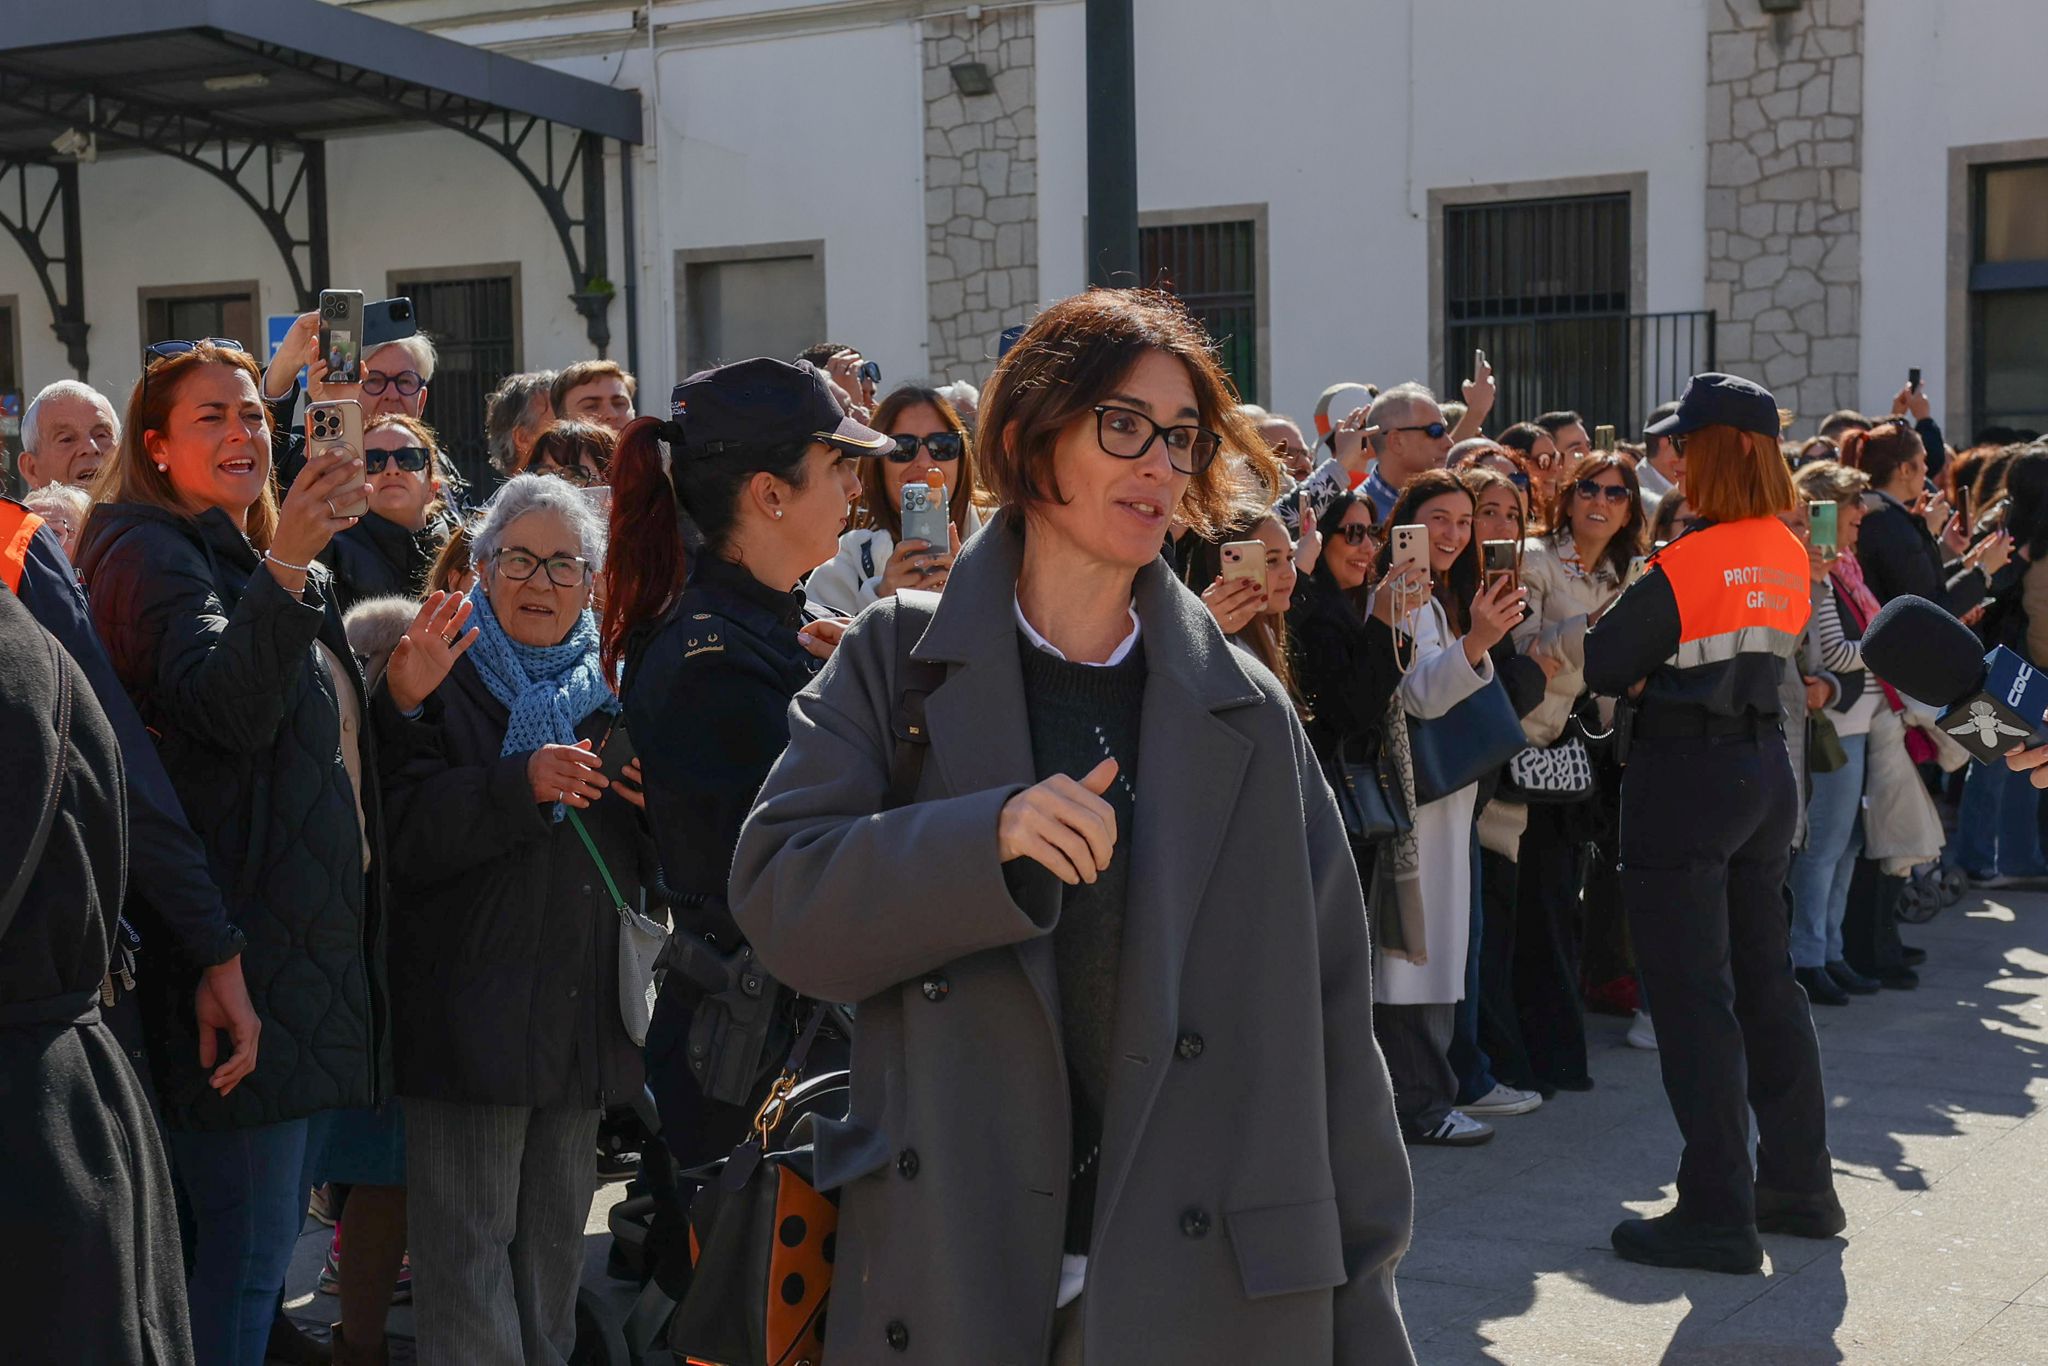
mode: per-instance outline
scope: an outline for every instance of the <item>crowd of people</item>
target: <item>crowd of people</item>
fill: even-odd
[[[1629,1014],[1628,1044],[1658,1050],[1687,1151],[1674,1215],[1617,1228],[1615,1248],[1635,1260],[1753,1271],[1755,1231],[1836,1232],[1809,1008],[1916,984],[1900,922],[1977,886],[2048,876],[2048,815],[2024,775],[1966,763],[1927,708],[1866,671],[1858,641],[1887,600],[1916,593],[2032,658],[2048,659],[2048,446],[2029,438],[1952,450],[1912,385],[1882,418],[1835,412],[1802,444],[1764,390],[1708,375],[1619,441],[1601,413],[1500,414],[1484,360],[1453,403],[1417,383],[1330,385],[1309,424],[1238,402],[1199,323],[1163,294],[1096,290],[1047,307],[977,386],[883,385],[880,365],[838,342],[692,375],[643,418],[634,376],[608,359],[504,378],[484,413],[496,490],[467,488],[429,422],[435,347],[417,335],[369,351],[358,384],[331,381],[308,313],[265,365],[230,340],[158,341],[124,406],[73,380],[44,388],[22,421],[23,504],[0,504],[5,781],[50,811],[5,833],[20,870],[0,916],[0,1059],[34,1113],[9,1131],[4,1227],[97,1210],[105,1229],[24,1270],[50,1312],[15,1325],[24,1360],[383,1361],[392,1299],[412,1298],[422,1362],[565,1362],[605,1114],[650,1091],[678,1163],[708,1162],[747,1134],[786,1054],[824,1028],[820,1056],[851,1069],[850,1111],[815,1125],[817,1183],[840,1198],[833,1359],[1109,1360],[1407,1360],[1392,1278],[1411,1219],[1405,1144],[1465,1147],[1599,1082],[1586,1013]],[[297,1333],[280,1297],[308,1206],[334,1229],[321,1286],[339,1296],[332,1348]],[[301,394],[361,405],[363,449],[311,450],[291,419]],[[1756,574],[1741,624],[1695,590],[1709,562]],[[1750,794],[1718,823],[1697,810],[1719,782]],[[651,982],[626,972],[647,935],[666,942]],[[1765,1139],[1750,1172],[1748,1105]]]

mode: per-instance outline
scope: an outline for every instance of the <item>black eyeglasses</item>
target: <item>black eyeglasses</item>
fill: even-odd
[[[408,446],[386,450],[368,450],[364,455],[366,472],[370,474],[380,473],[388,463],[394,463],[401,471],[417,473],[424,470],[429,463],[430,455],[428,448],[421,446]]]
[[[590,562],[578,556],[558,555],[543,559],[522,547],[500,549],[492,558],[503,576],[517,582],[525,582],[544,569],[549,582],[557,587],[574,587],[584,583],[591,570]]]
[[[963,452],[964,444],[958,433],[943,432],[921,437],[910,434],[896,434],[891,439],[896,443],[894,449],[886,453],[886,459],[893,463],[908,463],[914,459],[921,445],[933,460],[949,462],[959,459]]]
[[[394,387],[401,396],[410,397],[418,393],[424,385],[424,380],[416,371],[406,370],[391,375],[375,372],[365,373],[360,386],[365,395],[379,396]]]
[[[1444,437],[1449,429],[1443,422],[1438,421],[1428,424],[1397,426],[1387,429],[1389,433],[1396,432],[1424,432],[1429,439],[1434,440]]]
[[[1222,440],[1217,434],[1192,424],[1166,426],[1135,410],[1113,405],[1097,405],[1093,410],[1097,417],[1098,442],[1105,453],[1118,458],[1134,460],[1143,457],[1155,442],[1163,438],[1170,464],[1177,472],[1191,476],[1200,474],[1213,461]]]
[[[1363,523],[1351,523],[1339,527],[1336,534],[1348,545],[1356,547],[1367,541],[1372,535],[1371,528]]]
[[[1604,485],[1590,479],[1579,480],[1575,487],[1576,491],[1579,495],[1588,499],[1605,499],[1608,503],[1619,504],[1627,501],[1632,496],[1624,484]]]
[[[550,463],[532,465],[527,472],[535,474],[556,477],[580,487],[586,487],[600,477],[584,465],[563,465]]]

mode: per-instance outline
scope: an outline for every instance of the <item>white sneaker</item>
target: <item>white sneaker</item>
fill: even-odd
[[[1442,1146],[1475,1146],[1489,1141],[1495,1135],[1492,1126],[1473,1119],[1455,1108],[1436,1126],[1427,1132],[1410,1135],[1407,1141],[1412,1144]]]
[[[1525,1114],[1538,1108],[1543,1102],[1538,1092],[1513,1088],[1503,1083],[1498,1083],[1491,1091],[1477,1101],[1460,1107],[1468,1115],[1505,1116]]]
[[[1650,1013],[1646,1011],[1637,1011],[1625,1036],[1626,1043],[1632,1047],[1648,1051],[1658,1051],[1658,1044],[1655,1027]]]

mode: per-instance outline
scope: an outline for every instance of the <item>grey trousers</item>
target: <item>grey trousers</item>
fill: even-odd
[[[563,1366],[575,1346],[575,1305],[584,1259],[583,1234],[595,1185],[595,1142],[600,1113],[597,1109],[508,1107],[450,1103],[407,1097],[408,1233],[413,1269],[417,1359],[424,1366]]]
[[[1375,1002],[1373,1009],[1373,1026],[1388,1066],[1398,1120],[1405,1131],[1413,1135],[1436,1127],[1454,1106],[1458,1082],[1448,1056],[1454,1030],[1456,1006],[1452,1004],[1397,1005]]]

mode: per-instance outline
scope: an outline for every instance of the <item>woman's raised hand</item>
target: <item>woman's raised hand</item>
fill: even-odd
[[[465,596],[437,590],[422,603],[408,629],[395,646],[383,675],[393,704],[403,713],[414,712],[445,678],[456,659],[466,652],[480,635],[480,628],[467,628],[474,604]]]
[[[1471,607],[1471,625],[1467,638],[1482,653],[1489,650],[1521,623],[1526,613],[1526,590],[1505,577],[1500,577],[1486,590],[1476,596]]]
[[[1294,555],[1297,571],[1303,574],[1312,573],[1320,559],[1323,539],[1319,530],[1308,494],[1299,494],[1297,502],[1299,534],[1295,543]]]
[[[1264,607],[1267,594],[1262,580],[1248,579],[1224,579],[1219,577],[1200,595],[1203,602],[1226,635],[1234,635],[1243,630]]]
[[[998,859],[1005,863],[1024,856],[1036,860],[1066,884],[1093,883],[1110,862],[1118,836],[1116,812],[1102,796],[1116,777],[1117,763],[1106,758],[1080,780],[1059,773],[1011,797],[1001,810],[998,825]]]

